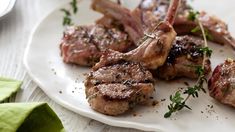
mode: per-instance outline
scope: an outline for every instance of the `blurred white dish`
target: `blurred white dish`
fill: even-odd
[[[16,0],[0,0],[0,19],[4,16],[8,14],[13,8],[15,4]]]

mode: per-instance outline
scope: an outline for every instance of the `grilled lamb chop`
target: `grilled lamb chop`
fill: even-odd
[[[171,25],[170,25],[174,19],[174,15],[177,9],[180,0],[173,0],[173,3],[169,11],[169,15],[167,15],[166,21],[161,23],[154,29],[152,33],[144,37],[139,47],[129,52],[125,53],[121,53],[116,51],[108,50],[103,54],[100,61],[93,69],[93,70],[87,78],[85,84],[88,101],[93,109],[99,112],[110,115],[118,115],[123,113],[137,104],[147,101],[148,96],[152,94],[153,90],[152,74],[145,69],[157,68],[164,63],[171,47],[171,45],[176,35]],[[96,2],[106,2],[102,0]]]
[[[139,5],[139,9],[143,11],[143,12],[148,11],[154,12],[152,13],[156,16],[157,16],[159,20],[163,20],[165,17],[170,4],[170,1],[166,0],[142,0],[140,4]],[[187,1],[186,0],[182,0],[178,10],[177,12],[178,16],[179,14],[183,14],[185,11],[186,10],[190,10],[191,8],[187,3]]]
[[[110,65],[110,64],[118,62],[121,60],[127,61],[138,62],[142,64],[145,67],[149,69],[156,69],[160,66],[163,65],[171,48],[172,44],[173,41],[176,35],[173,28],[171,26],[168,22],[163,22],[165,23],[162,23],[158,26],[157,27],[152,34],[148,34],[150,35],[144,37],[140,45],[140,46],[133,50],[126,53],[122,53],[115,51],[109,50],[104,54],[102,56],[99,63],[98,63],[92,68],[97,69],[106,65]]]
[[[121,23],[124,27],[126,31],[130,36],[137,46],[139,46],[139,40],[143,37],[145,33],[153,32],[153,30],[156,26],[158,24],[162,21],[163,21],[163,19],[161,20],[152,13],[152,11],[143,11],[138,8],[137,8],[133,11],[132,12],[126,8],[123,7],[115,3],[108,0],[93,0],[92,7],[94,10],[104,14],[104,17],[98,20],[97,23],[100,23],[106,26],[106,27],[110,27],[110,24],[112,21],[113,18],[116,23],[117,21]],[[166,16],[165,14],[164,19]],[[174,16],[176,15],[171,15]],[[171,21],[173,20],[168,20]]]
[[[227,59],[224,63],[217,66],[214,71],[208,83],[208,85],[210,96],[214,98],[220,102],[224,104],[226,104],[235,107],[235,60]]]
[[[156,72],[157,76],[163,79],[168,80],[172,79],[176,77],[184,77],[193,78],[198,78],[198,76],[195,71],[195,66],[199,66],[202,65],[203,61],[203,53],[199,49],[203,47],[204,43],[202,39],[191,36],[185,35],[187,36],[178,36],[173,43],[173,47],[172,47],[170,52],[164,65],[160,67],[155,71],[153,72]],[[209,73],[211,71],[210,62],[209,58],[207,58],[204,69],[205,69],[205,73]]]
[[[139,64],[130,62],[123,62],[117,64],[100,68],[96,71],[92,71],[87,78],[85,83],[86,91],[86,95],[91,106],[95,110],[104,114],[111,115],[118,115],[123,113],[132,108],[137,104],[143,103],[147,101],[154,90],[152,74]]]
[[[85,66],[91,66],[98,62],[102,52],[106,50],[107,49],[111,49],[122,52],[126,52],[130,48],[134,45],[133,44],[126,33],[122,31],[117,28],[112,28],[108,29],[101,25],[92,25],[88,26],[76,26],[68,28],[64,33],[64,35],[61,44],[60,43],[61,54],[65,63],[72,63]]]
[[[221,44],[228,44],[235,48],[235,40],[231,35],[228,30],[228,28],[226,24],[221,20],[217,18],[214,16],[210,16],[206,13],[204,12],[200,12],[198,19],[202,24],[203,26],[208,32],[211,36],[210,40]],[[174,24],[174,27],[176,31],[179,35],[186,34],[190,34],[202,36],[200,32],[193,33],[191,32],[192,30],[193,29],[199,25],[193,21],[188,20],[188,15],[186,12],[186,15],[180,16],[176,20]]]
[[[176,12],[178,5],[179,0],[174,0],[165,19],[165,21],[158,23],[158,25],[153,29],[151,33],[147,34],[142,38],[138,47],[130,52],[124,53],[115,52],[111,50],[107,53],[102,56],[100,62],[95,65],[94,70],[98,70],[97,69],[106,65],[110,65],[110,63],[115,63],[121,60],[136,62],[138,62],[145,67],[149,69],[156,69],[160,66],[163,65],[171,48],[173,40],[175,39],[176,34],[172,26],[170,25],[173,23]],[[112,12],[113,17],[119,18],[117,17],[123,13],[119,13],[115,10],[123,11],[119,9],[118,5],[106,0],[94,0],[92,5],[94,9],[99,9],[99,11],[104,12]],[[111,8],[106,5],[112,5],[112,8]],[[124,21],[121,23],[125,25]],[[142,26],[141,26],[137,28],[142,28]],[[122,18],[125,19],[127,18]]]
[[[206,13],[201,11],[198,17],[198,18],[204,27],[212,37],[212,41],[222,44],[228,44],[235,48],[235,40],[231,35],[228,30],[227,26],[223,21],[219,19],[214,16],[210,16]],[[174,28],[178,35],[182,35],[191,34],[199,36],[201,36],[201,33],[193,33],[190,31],[199,25],[194,21],[188,20],[189,12],[189,11],[193,9],[187,4],[186,0],[183,0],[181,5],[179,8],[178,14],[174,23]],[[148,11],[152,11],[153,13],[158,19],[163,20],[164,17],[169,6],[169,1],[167,0],[142,0],[139,7],[144,12]]]
[[[142,26],[139,20],[135,18],[135,16],[131,14],[130,10],[127,9],[115,3],[108,0],[93,0],[91,7],[96,11],[98,11],[104,14],[105,16],[113,18],[116,20],[120,21],[123,25],[126,31],[127,31],[134,42],[137,43],[140,38],[141,37],[142,37],[144,32],[143,31]],[[101,21],[103,19],[102,17]]]
[[[172,79],[176,77],[184,77],[197,78],[197,76],[195,72],[195,68],[187,66],[190,65],[202,65],[202,61],[203,59],[202,54],[194,55],[196,54],[195,52],[196,48],[199,48],[203,46],[203,41],[195,38],[193,38],[190,36],[187,36],[183,37],[179,37],[174,41],[182,44],[177,44],[173,45],[173,48],[170,53],[171,63],[167,62],[158,70],[153,71],[155,75],[157,72],[160,77],[160,78],[167,79],[167,80]],[[140,12],[139,12],[138,8],[132,12],[132,15],[137,16],[132,18],[138,20],[138,18],[142,18],[141,23],[142,21],[142,28],[147,32],[154,27],[154,24],[159,23],[160,20],[163,20],[159,10],[166,9],[164,10],[168,9],[169,4],[170,3],[163,0],[159,0],[158,3],[158,9],[154,13],[154,15],[152,10],[155,10],[154,5],[147,5],[149,2],[153,2],[153,0],[147,0],[148,3],[144,3],[145,5],[141,5],[141,10],[142,16],[138,16]],[[109,20],[111,15],[107,13],[108,11],[116,12],[114,11],[119,10],[119,15],[123,15],[124,13],[123,8],[118,5],[112,5],[111,9],[107,1],[104,5],[101,0],[101,2],[94,4],[93,5],[93,9],[97,9],[96,7],[98,3],[98,7],[99,5],[98,11],[104,13],[105,15],[109,15]],[[115,52],[108,54],[112,57],[106,56],[104,55],[102,59],[108,61],[108,63],[113,62],[114,62],[113,56],[120,56],[120,54],[118,55],[114,55],[119,53]],[[186,1],[183,1],[181,5],[178,14],[183,14],[185,10],[187,10],[191,8],[187,6]],[[210,72],[210,62],[209,60],[205,61],[207,62],[205,66],[207,72]],[[127,60],[137,60],[140,62],[140,55],[135,58],[129,57],[132,58]],[[112,17],[119,20],[120,18],[116,17],[118,13],[117,11],[115,15],[114,13]],[[124,55],[121,56],[126,60],[129,58]],[[180,54],[179,48],[183,48],[183,50]],[[174,61],[173,60],[173,52],[175,56]],[[152,62],[145,58],[144,60],[150,62]],[[165,13],[163,14],[164,18],[167,14]],[[190,54],[194,56],[193,58],[189,56]],[[169,18],[174,20],[174,17]],[[155,68],[151,68],[147,67],[150,69],[154,69]],[[156,3],[157,5],[156,0],[155,0],[155,5]],[[113,11],[114,7],[116,9]],[[171,21],[173,20],[169,20],[167,21]],[[131,54],[133,54],[132,51]],[[124,24],[126,23],[121,23]],[[139,48],[141,47],[140,45]],[[145,48],[140,48],[143,49]]]

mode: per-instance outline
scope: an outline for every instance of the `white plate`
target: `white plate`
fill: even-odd
[[[193,111],[184,110],[168,119],[162,117],[167,110],[168,99],[169,95],[173,93],[179,87],[184,87],[183,82],[186,80],[180,80],[171,82],[157,81],[156,86],[156,93],[155,97],[157,100],[166,99],[166,101],[161,102],[156,106],[140,106],[127,114],[117,117],[107,116],[96,112],[91,109],[85,98],[83,82],[84,78],[84,73],[88,73],[90,69],[66,64],[62,62],[60,55],[59,45],[63,30],[62,23],[62,13],[57,9],[48,15],[36,28],[30,39],[24,58],[24,63],[29,74],[48,96],[55,101],[65,107],[84,116],[97,120],[110,125],[122,127],[134,128],[144,130],[153,131],[176,132],[189,131],[193,132],[204,131],[212,131],[216,132],[223,131],[229,132],[234,130],[235,114],[235,110],[229,107],[220,104],[215,101],[206,94],[202,94],[199,99],[191,100],[187,103],[192,107]],[[79,5],[78,15],[76,21],[80,24],[89,24],[95,22],[93,21],[101,16],[97,13],[93,12],[89,7],[90,1],[84,0]],[[234,51],[232,51],[230,47],[225,46],[221,46],[214,44],[210,44],[214,51],[212,58],[212,64],[213,68],[219,63],[223,62],[227,57],[234,58]],[[212,4],[210,0],[201,0],[195,5],[198,7],[202,7],[214,13],[218,13],[224,20],[230,20],[225,17],[229,15],[221,13],[219,9],[213,7],[212,5],[220,5],[214,2]],[[228,9],[233,9],[233,4],[228,0],[223,1],[216,0]],[[130,5],[134,0],[124,1]],[[213,105],[212,109],[208,108],[208,105]],[[231,23],[235,21],[227,21]],[[136,112],[136,116],[132,115]],[[230,15],[233,15],[231,10]]]
[[[0,18],[1,18],[10,12],[13,8],[15,4],[16,0],[1,0],[0,3]]]

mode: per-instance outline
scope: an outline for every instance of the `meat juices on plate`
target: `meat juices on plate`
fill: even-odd
[[[226,104],[235,107],[235,60],[227,59],[224,63],[217,66],[213,72],[212,76],[210,79],[208,83],[208,87],[209,91],[211,97],[215,98],[215,99],[224,104]]]

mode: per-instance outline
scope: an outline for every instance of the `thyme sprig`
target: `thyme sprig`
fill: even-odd
[[[63,23],[63,26],[72,25],[73,24],[72,20],[71,16],[72,18],[72,14],[75,14],[77,13],[78,9],[77,4],[77,0],[72,0],[70,3],[70,7],[71,9],[62,8],[61,10],[64,14],[63,21],[62,25]],[[71,12],[72,9],[72,13]]]
[[[199,31],[201,31],[204,41],[204,47],[200,48],[199,51],[203,53],[203,62],[201,66],[192,66],[195,67],[195,73],[199,76],[197,81],[194,86],[191,86],[187,87],[187,89],[182,92],[181,91],[177,91],[174,95],[170,95],[170,99],[171,103],[168,106],[168,112],[165,113],[164,116],[166,118],[170,117],[172,114],[183,109],[184,108],[188,108],[186,109],[192,110],[186,103],[190,98],[190,97],[194,98],[198,98],[199,96],[199,92],[201,91],[205,93],[206,93],[206,91],[203,86],[204,82],[207,82],[207,80],[205,76],[205,71],[204,67],[206,62],[207,57],[210,57],[212,53],[212,50],[208,48],[206,33],[204,28],[199,20],[197,20],[198,12],[195,12],[191,11],[189,15],[188,19],[193,21],[197,21],[199,26]],[[182,96],[185,95],[187,96]]]
[[[193,21],[198,21],[199,23],[198,16],[201,14],[197,11],[191,10],[187,13],[189,13],[187,17],[188,20]],[[212,36],[207,29],[203,29],[204,31],[204,33],[207,39],[209,40],[213,40],[213,37]],[[197,26],[193,29],[192,28],[191,33],[194,33],[201,32],[201,27],[199,26],[201,25]]]
[[[211,35],[207,29],[204,29],[205,35],[207,39],[212,41],[213,39],[212,35]],[[201,28],[198,26],[197,26],[191,30],[191,33],[194,33],[201,32]]]
[[[61,9],[62,12],[64,12],[63,22],[63,26],[70,25],[72,24],[71,15],[70,11],[65,9]]]

